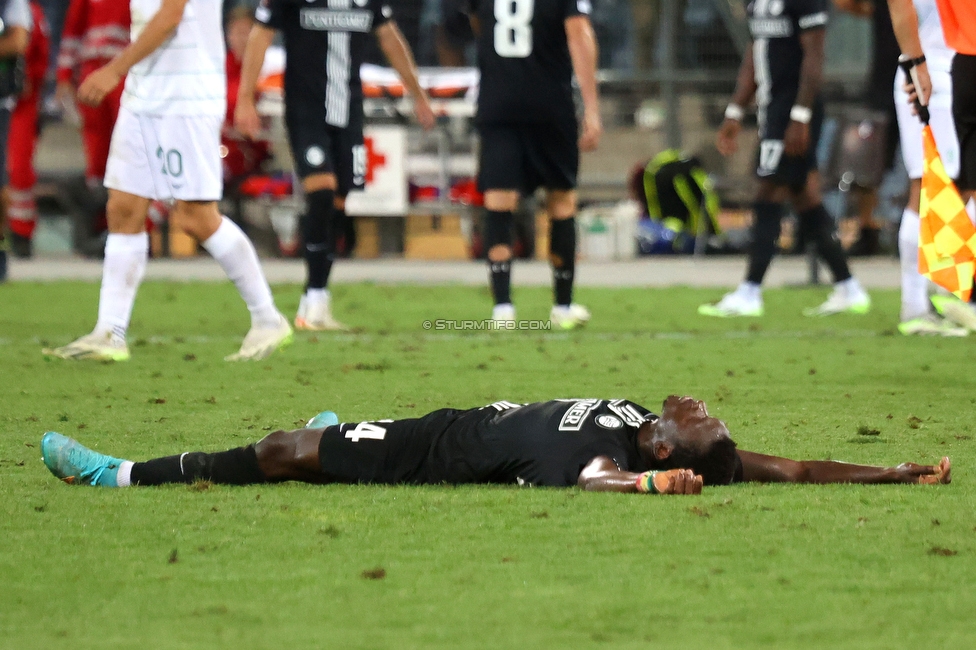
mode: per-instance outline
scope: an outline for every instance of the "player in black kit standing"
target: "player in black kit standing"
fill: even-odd
[[[751,249],[746,280],[717,303],[699,306],[699,314],[718,317],[761,316],[764,312],[761,285],[776,248],[785,201],[789,197],[798,216],[800,240],[815,243],[819,255],[829,267],[834,278],[834,290],[822,305],[803,311],[808,316],[821,316],[845,312],[863,314],[870,310],[870,297],[851,275],[844,253],[836,236],[834,221],[823,207],[815,155],[823,117],[823,105],[820,96],[824,57],[825,28],[828,18],[827,0],[752,0],[747,7],[753,44],[747,51],[739,71],[735,93],[717,137],[717,148],[726,157],[735,153],[745,106],[755,97],[758,110],[760,134],[757,172],[760,182],[754,212]]]
[[[479,183],[487,212],[486,244],[494,303],[492,319],[502,323],[516,320],[510,294],[513,215],[521,196],[542,187],[546,189],[546,208],[550,221],[550,257],[553,269],[555,302],[549,317],[557,328],[572,329],[590,320],[588,309],[572,302],[576,249],[576,185],[580,151],[596,149],[602,132],[596,83],[597,43],[589,20],[590,0],[470,0],[471,21],[477,35],[480,76],[477,122],[481,140]],[[584,109],[580,132],[573,99],[572,79],[575,71]]]
[[[719,485],[745,481],[815,483],[949,483],[951,475],[948,457],[935,467],[908,463],[889,468],[825,461],[796,461],[737,449],[724,422],[709,416],[703,402],[687,397],[669,396],[659,416],[628,400],[572,399],[522,404],[499,402],[470,410],[440,409],[417,419],[372,421],[314,426],[324,413],[308,424],[314,428],[274,432],[255,444],[216,453],[193,452],[136,463],[99,454],[60,434],[47,432],[40,443],[44,462],[54,475],[68,483],[108,487],[145,486],[201,480],[238,485],[296,480],[312,483],[445,484],[487,483],[555,487],[579,486],[585,490],[697,495],[704,484]]]
[[[363,188],[368,165],[363,136],[363,96],[359,73],[368,36],[374,32],[381,48],[413,98],[415,115],[423,127],[429,129],[435,124],[428,98],[420,86],[412,53],[392,18],[392,9],[382,0],[261,0],[244,55],[235,119],[236,129],[254,139],[261,128],[255,105],[255,88],[264,58],[276,30],[283,32],[286,57],[284,77],[285,120],[297,173],[301,180],[306,199],[304,238],[308,280],[295,321],[296,330],[324,330],[343,329],[332,317],[330,295],[326,287],[335,254],[336,223],[341,219],[348,191]]]

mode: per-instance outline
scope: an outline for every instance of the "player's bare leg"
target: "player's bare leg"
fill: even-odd
[[[306,212],[304,220],[304,253],[307,270],[307,282],[294,322],[296,329],[316,331],[346,329],[344,325],[336,321],[331,314],[331,296],[328,290],[328,280],[335,257],[336,231],[338,214],[336,194],[338,185],[335,173],[315,173],[301,181],[306,199]]]
[[[484,205],[486,209],[486,232],[485,237],[491,286],[494,302],[492,320],[499,324],[516,321],[515,311],[511,298],[512,231],[515,211],[521,197],[518,190],[490,189],[484,193]]]
[[[172,225],[186,232],[198,240],[218,263],[235,285],[251,313],[251,326],[239,351],[225,360],[256,360],[265,358],[278,349],[290,343],[292,339],[292,333],[287,321],[277,310],[269,287],[259,263],[253,244],[233,221],[221,215],[215,201],[177,201],[170,217]]]
[[[577,195],[575,190],[549,189],[546,195],[546,210],[550,220],[550,262],[553,270],[554,304],[550,314],[550,320],[555,327],[566,330],[584,326],[590,319],[590,313],[584,306],[572,302],[575,274],[575,261],[577,249],[577,239],[575,215],[577,210]]]
[[[106,241],[97,322],[93,332],[63,347],[43,350],[44,354],[69,359],[107,361],[124,361],[130,357],[126,342],[126,334],[137,291],[144,275],[148,257],[149,243],[145,228],[146,214],[150,203],[149,199],[111,188],[108,192],[107,215],[109,234]]]

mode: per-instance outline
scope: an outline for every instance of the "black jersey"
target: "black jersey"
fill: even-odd
[[[282,31],[286,56],[284,79],[285,103],[299,102],[324,107],[326,124],[344,129],[350,122],[362,123],[362,88],[359,72],[367,42],[373,30],[392,18],[392,9],[381,0],[262,0],[254,15],[261,24]]]
[[[649,468],[637,448],[637,432],[642,423],[655,417],[647,409],[625,400],[574,399],[543,402],[522,405],[504,402],[464,411],[443,408],[419,419],[346,423],[324,429],[319,455],[323,473],[329,480],[340,482],[411,483],[500,483],[562,487],[576,485],[581,471],[596,456],[610,457],[622,471],[644,472]]]
[[[747,8],[750,29],[753,40],[753,55],[757,88],[756,100],[760,110],[760,119],[765,108],[776,99],[780,101],[789,108],[795,100],[798,90],[803,53],[800,41],[800,32],[811,29],[824,29],[828,20],[827,0],[751,0]]]
[[[590,14],[591,0],[469,0],[470,10],[479,20],[478,59],[481,76],[478,103],[478,119],[483,122],[543,122],[555,119],[575,119],[572,89],[573,70],[567,42],[565,20],[570,17]]]

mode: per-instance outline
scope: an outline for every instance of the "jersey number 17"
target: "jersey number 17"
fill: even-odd
[[[509,58],[526,58],[532,53],[532,31],[531,22],[534,10],[534,0],[494,0],[494,15],[495,19],[494,34],[494,47],[497,54],[502,57]]]

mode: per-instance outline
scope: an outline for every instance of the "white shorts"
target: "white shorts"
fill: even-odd
[[[223,118],[214,116],[156,116],[135,114],[122,106],[113,130],[104,182],[105,187],[156,200],[219,201],[222,197],[222,162],[220,156],[220,130]]]
[[[959,144],[952,113],[952,82],[948,71],[929,70],[934,88],[929,102],[930,122],[938,149],[947,173],[953,180],[958,176],[960,163]],[[924,157],[922,142],[922,124],[918,117],[912,114],[912,108],[908,101],[908,96],[903,89],[905,78],[903,70],[898,68],[895,79],[894,93],[902,156],[910,179],[918,179],[922,178]]]

